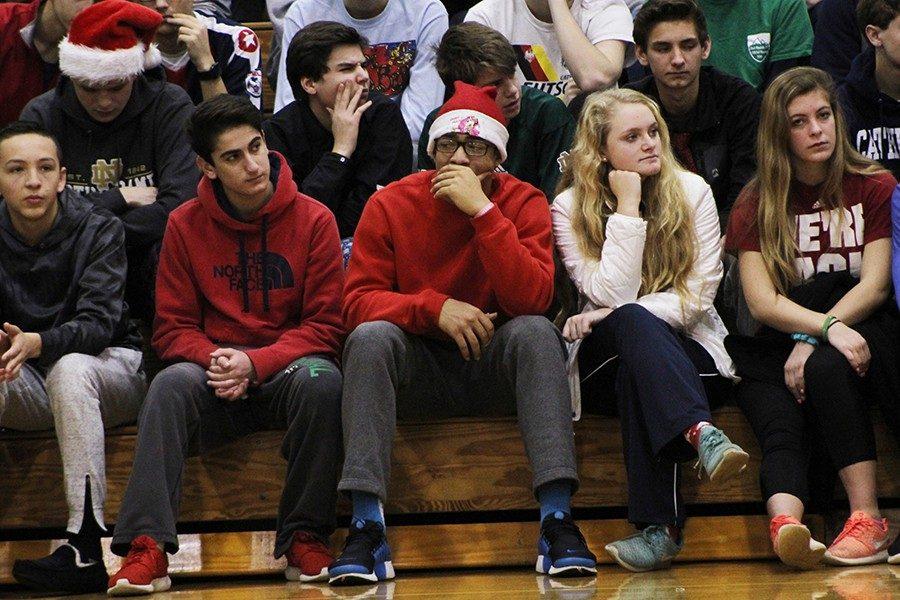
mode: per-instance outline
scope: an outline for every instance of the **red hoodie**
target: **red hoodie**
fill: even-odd
[[[289,166],[281,155],[273,152],[269,157],[281,164],[273,197],[246,223],[231,217],[221,207],[210,179],[204,176],[198,187],[198,197],[175,209],[169,217],[163,241],[156,284],[156,317],[151,345],[162,359],[190,361],[205,367],[210,364],[210,353],[221,347],[252,347],[246,351],[254,366],[259,381],[263,381],[298,358],[315,353],[337,357],[343,332],[339,308],[344,276],[337,228],[332,212],[315,200],[297,191]]]
[[[538,189],[507,174],[494,174],[495,187],[490,197],[495,206],[482,216],[472,219],[447,202],[435,198],[430,191],[435,171],[423,171],[406,177],[375,193],[366,204],[356,231],[343,304],[344,323],[348,331],[365,322],[386,320],[413,334],[438,333],[438,318],[445,300],[451,298],[469,303],[486,312],[498,312],[505,317],[544,313],[552,301],[554,272],[550,213],[546,198]]]

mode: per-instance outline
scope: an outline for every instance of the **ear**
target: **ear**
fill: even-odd
[[[710,56],[712,44],[712,39],[708,37],[706,43],[701,45],[702,49],[701,59],[706,60]]]
[[[310,96],[316,95],[316,81],[315,81],[308,77],[301,77],[300,84],[303,90]]]
[[[874,47],[878,48],[883,46],[883,41],[881,40],[881,36],[884,30],[874,25],[868,24],[865,29],[865,35],[869,43]]]
[[[198,155],[196,159],[196,164],[200,171],[210,179],[213,180],[217,178],[217,173],[214,166]]]
[[[59,180],[57,184],[57,193],[61,193],[64,189],[66,185],[67,181],[67,171],[65,167],[60,167]]]
[[[635,44],[635,53],[636,57],[641,65],[645,67],[649,65],[649,61],[646,52],[639,46]]]

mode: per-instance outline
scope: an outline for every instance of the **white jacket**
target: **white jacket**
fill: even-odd
[[[695,234],[699,245],[696,262],[687,279],[689,299],[683,306],[680,298],[673,289],[639,296],[647,222],[641,218],[612,214],[607,221],[601,257],[585,256],[580,248],[570,220],[574,201],[571,187],[558,195],[551,208],[555,241],[569,276],[580,292],[582,313],[601,307],[616,308],[628,303],[636,303],[703,346],[713,359],[720,374],[733,380],[738,379],[732,362],[723,345],[727,331],[713,304],[723,272],[720,241],[721,236],[716,205],[710,187],[700,176],[682,171],[679,176],[694,217]],[[568,369],[574,419],[580,418],[580,388],[577,354],[581,339],[569,346]]]

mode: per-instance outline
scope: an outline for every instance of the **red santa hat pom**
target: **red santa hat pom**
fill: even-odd
[[[461,133],[480,138],[492,143],[499,151],[501,163],[507,159],[506,146],[509,136],[506,126],[506,121],[495,100],[497,92],[495,86],[478,87],[457,80],[454,85],[455,92],[438,111],[438,115],[429,130],[428,154],[433,157],[436,139],[449,133]]]
[[[69,77],[94,85],[126,79],[141,74],[145,69],[160,65],[161,56],[153,41],[156,30],[163,21],[163,17],[155,11],[128,0],[102,0],[86,8],[75,16],[67,36],[60,44],[59,60],[60,70]]]

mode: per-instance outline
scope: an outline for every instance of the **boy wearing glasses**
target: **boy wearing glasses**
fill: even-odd
[[[342,311],[349,337],[343,354],[344,382],[342,404],[345,462],[338,489],[349,493],[354,512],[343,553],[329,568],[331,584],[360,584],[394,577],[382,506],[389,476],[391,446],[397,418],[446,418],[473,415],[517,415],[533,472],[533,487],[542,511],[536,570],[553,575],[586,575],[596,572],[596,562],[571,516],[570,499],[577,486],[570,403],[564,364],[565,352],[558,331],[541,315],[553,299],[553,266],[550,216],[544,195],[535,187],[494,169],[505,159],[508,136],[503,115],[495,101],[496,87],[479,88],[456,80],[454,95],[443,105],[429,131],[429,151],[438,170],[415,173],[375,193],[366,206],[356,232],[354,255],[348,274]]]

